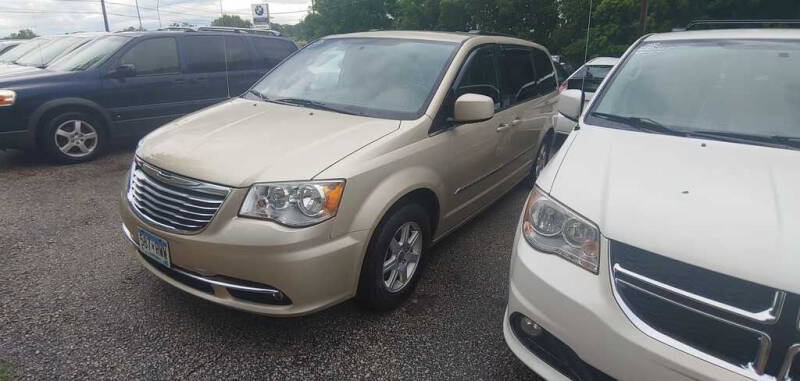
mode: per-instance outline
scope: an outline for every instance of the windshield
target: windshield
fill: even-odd
[[[455,43],[414,40],[379,38],[342,38],[319,40],[300,51],[276,68],[254,86],[253,90],[269,100],[287,99],[308,106],[310,101],[317,105],[361,115],[394,119],[415,119],[422,113],[457,47]]]
[[[680,133],[714,133],[719,136],[741,136],[800,138],[800,41],[734,40],[706,40],[698,41],[653,42],[643,44],[633,52],[604,89],[589,115],[589,123],[611,127],[621,127],[619,123],[598,116],[606,115],[646,120],[651,124],[658,124]]]
[[[84,46],[80,49],[54,62],[49,68],[50,70],[65,71],[78,71],[91,69],[102,63],[117,51],[123,45],[130,40],[130,37],[116,36],[111,36],[96,40]]]
[[[5,63],[9,63],[14,61],[18,59],[22,56],[30,52],[35,49],[40,47],[52,41],[52,39],[48,38],[37,38],[23,43],[6,52],[0,56],[0,62]]]
[[[58,39],[37,49],[35,49],[17,59],[14,63],[26,66],[34,66],[38,67],[45,66],[55,58],[63,53],[68,52],[72,50],[81,44],[85,43],[89,39],[85,37],[67,37]]]

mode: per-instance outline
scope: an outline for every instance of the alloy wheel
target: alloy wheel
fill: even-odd
[[[74,119],[61,123],[55,130],[54,138],[56,146],[63,154],[73,158],[80,158],[85,157],[93,153],[97,147],[98,143],[98,133],[96,128],[86,121]]]
[[[421,256],[423,239],[421,227],[415,222],[406,222],[397,229],[389,243],[384,260],[383,267],[383,275],[384,285],[389,292],[395,293],[400,291],[408,285],[416,272]]]

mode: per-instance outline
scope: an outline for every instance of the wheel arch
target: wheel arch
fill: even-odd
[[[42,127],[42,123],[48,116],[61,111],[71,110],[87,112],[100,119],[105,128],[105,132],[108,136],[112,136],[113,124],[111,116],[102,106],[90,100],[82,98],[62,98],[47,102],[41,105],[32,113],[27,127],[32,141],[29,143],[36,144],[39,142]]]

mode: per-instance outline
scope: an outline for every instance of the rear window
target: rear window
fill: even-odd
[[[291,42],[279,39],[269,38],[253,38],[253,43],[256,51],[259,56],[259,67],[264,68],[271,68],[298,49]]]
[[[504,86],[504,93],[503,100],[504,106],[507,106],[519,103],[536,96],[536,81],[533,64],[531,56],[531,49],[527,48],[518,48],[504,48],[501,58],[501,62]]]
[[[228,62],[228,70],[234,71],[241,70],[246,70],[252,68],[250,53],[245,43],[246,41],[240,37],[225,37],[226,58]]]
[[[557,81],[551,57],[543,51],[539,49],[534,49],[534,61],[536,70],[538,90],[539,94],[546,94],[555,90],[557,86]]]

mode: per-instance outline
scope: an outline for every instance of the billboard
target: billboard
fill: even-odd
[[[266,3],[260,3],[256,4],[251,4],[251,11],[253,23],[254,26],[269,27],[269,5]]]

